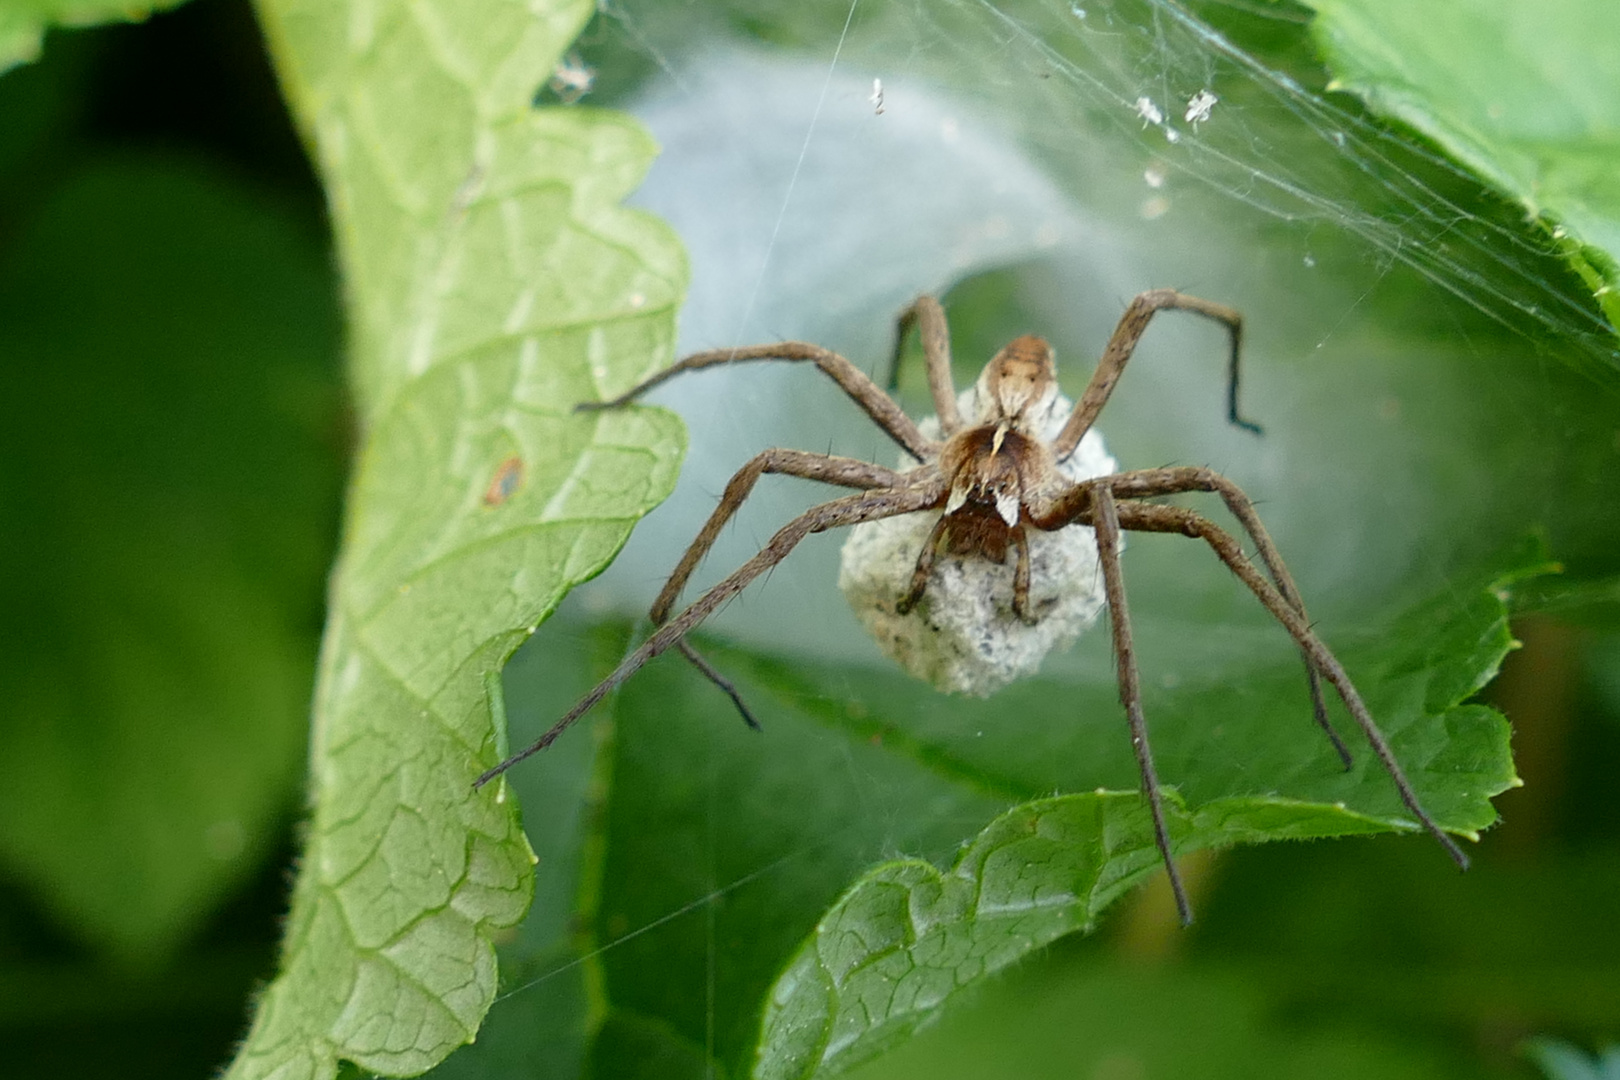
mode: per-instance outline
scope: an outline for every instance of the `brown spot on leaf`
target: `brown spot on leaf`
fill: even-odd
[[[515,456],[507,459],[500,464],[490,482],[483,497],[484,503],[489,506],[497,506],[508,500],[519,488],[523,482],[524,468],[522,460]]]

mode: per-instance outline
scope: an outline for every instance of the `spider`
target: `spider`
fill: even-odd
[[[1233,308],[1168,289],[1143,292],[1128,303],[1084,392],[1055,438],[1045,441],[1032,430],[1058,394],[1053,353],[1046,341],[1030,334],[1011,341],[989,361],[979,379],[981,415],[962,417],[952,379],[947,321],[939,301],[922,295],[900,316],[900,340],[915,325],[921,340],[941,438],[929,438],[877,384],[844,357],[812,343],[788,342],[701,352],[687,356],[610,401],[580,403],[577,412],[619,408],[682,373],[721,365],[766,360],[809,362],[828,376],[917,463],[904,471],[841,456],[777,448],[760,452],[733,476],[709,519],[685,553],[650,609],[655,632],[535,742],[479,776],[478,787],[552,743],[572,724],[655,656],[676,648],[733,701],[748,726],[760,727],[734,686],[684,639],[688,633],[811,534],[918,511],[940,511],[896,608],[902,615],[923,599],[939,552],[1004,564],[1013,555],[1011,609],[1018,618],[1031,623],[1029,531],[1083,526],[1093,528],[1111,629],[1119,689],[1159,851],[1184,925],[1193,914],[1172,854],[1160,786],[1148,738],[1120,558],[1123,530],[1178,534],[1204,542],[1290,635],[1303,656],[1315,720],[1348,769],[1352,755],[1328,719],[1321,683],[1324,678],[1338,693],[1410,812],[1463,870],[1469,859],[1427,813],[1344,668],[1311,629],[1299,592],[1249,499],[1236,484],[1206,467],[1133,469],[1075,482],[1061,475],[1056,465],[1073,453],[1104,408],[1143,333],[1157,312],[1180,309],[1221,324],[1229,336],[1227,411],[1229,421],[1258,435],[1260,428],[1240,415],[1237,392],[1243,318]],[[671,618],[682,589],[725,526],[764,474],[787,475],[854,489],[854,493],[813,506],[779,530],[755,556]],[[1200,513],[1149,499],[1187,493],[1217,494],[1256,547],[1258,568],[1232,536]]]

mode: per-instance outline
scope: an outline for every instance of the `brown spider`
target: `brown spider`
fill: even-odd
[[[1147,736],[1120,561],[1121,530],[1176,533],[1204,541],[1289,633],[1303,654],[1316,720],[1348,769],[1351,754],[1328,720],[1319,679],[1332,683],[1395,785],[1404,805],[1464,870],[1468,858],[1425,810],[1343,667],[1310,628],[1298,591],[1249,499],[1233,482],[1205,467],[1177,467],[1131,470],[1077,482],[1062,477],[1055,464],[1073,453],[1104,407],[1141,336],[1157,311],[1186,310],[1222,324],[1229,331],[1228,418],[1256,434],[1261,429],[1239,416],[1237,395],[1242,316],[1231,308],[1169,289],[1137,295],[1122,316],[1086,389],[1057,436],[1048,443],[1033,434],[1031,422],[1058,394],[1051,347],[1038,336],[1019,337],[993,356],[981,377],[983,414],[968,421],[961,416],[952,379],[946,318],[936,299],[921,296],[901,318],[901,337],[913,323],[919,328],[941,439],[928,438],[888,395],[846,358],[813,344],[792,342],[701,352],[684,358],[611,401],[580,404],[579,411],[621,407],[682,372],[756,360],[808,361],[829,376],[919,464],[903,471],[848,458],[789,449],[766,449],[739,470],[653,604],[649,615],[658,630],[535,742],[478,777],[479,786],[549,745],[576,720],[651,659],[675,647],[731,698],[750,727],[759,727],[734,687],[684,640],[686,634],[812,533],[919,511],[942,510],[918,558],[908,591],[895,605],[903,615],[923,597],[938,552],[1004,563],[1010,549],[1015,555],[1012,607],[1018,618],[1031,622],[1028,529],[1052,531],[1076,525],[1094,528],[1112,630],[1119,685],[1156,837],[1183,923],[1191,922],[1191,908],[1173,860],[1157,776]],[[809,509],[778,531],[756,555],[674,617],[669,616],[686,582],[758,480],[766,473],[789,475],[859,490]],[[1254,543],[1267,580],[1232,536],[1198,513],[1145,499],[1189,492],[1217,493]]]

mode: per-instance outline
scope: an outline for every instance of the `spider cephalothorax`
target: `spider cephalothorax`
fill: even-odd
[[[1018,337],[990,359],[970,397],[976,412],[965,421],[951,380],[948,335],[943,311],[931,297],[922,297],[902,316],[901,335],[914,323],[920,332],[937,419],[937,436],[914,423],[889,396],[843,356],[799,341],[700,353],[687,357],[609,402],[581,404],[582,411],[619,407],[683,371],[767,359],[811,362],[836,382],[918,464],[904,471],[828,454],[774,448],[757,455],[732,478],[712,515],[682,558],[649,612],[657,630],[534,744],[482,774],[480,785],[554,741],[565,729],[654,656],[675,647],[730,697],[750,725],[758,726],[733,686],[684,640],[685,635],[814,532],[932,512],[904,590],[890,584],[882,601],[898,618],[908,618],[930,588],[941,588],[934,569],[942,551],[965,564],[1000,566],[1014,555],[1009,609],[1024,624],[1042,619],[1031,603],[1031,535],[1095,530],[1095,559],[1109,611],[1120,690],[1159,848],[1184,922],[1192,916],[1174,861],[1142,706],[1120,559],[1123,531],[1174,533],[1204,541],[1289,633],[1302,653],[1316,721],[1348,767],[1351,754],[1328,721],[1320,681],[1332,684],[1393,781],[1406,807],[1462,867],[1468,859],[1424,810],[1383,735],[1339,662],[1311,629],[1297,590],[1249,499],[1235,484],[1207,468],[1183,467],[1117,471],[1096,443],[1094,461],[1107,462],[1100,474],[1075,470],[1086,438],[1154,313],[1168,308],[1189,311],[1224,325],[1230,334],[1227,412],[1232,423],[1258,433],[1259,428],[1240,417],[1237,404],[1241,317],[1231,308],[1167,289],[1137,295],[1118,324],[1080,401],[1062,416],[1051,348],[1037,336]],[[761,475],[785,474],[857,490],[812,508],[779,530],[761,551],[682,611],[670,617],[682,588]],[[1200,513],[1144,500],[1191,491],[1218,494],[1256,547],[1252,561],[1233,537]]]
[[[1026,335],[1008,344],[992,358],[979,378],[976,397],[982,408],[973,425],[950,433],[938,457],[938,469],[949,493],[935,535],[920,557],[912,588],[900,604],[902,614],[916,604],[926,586],[928,567],[938,545],[954,556],[981,558],[1003,564],[1011,546],[1019,558],[1012,610],[1025,621],[1035,620],[1028,608],[1029,551],[1025,528],[1028,503],[1055,495],[1056,471],[1052,452],[1039,437],[1038,418],[1045,418],[1059,391],[1050,347],[1042,338]]]

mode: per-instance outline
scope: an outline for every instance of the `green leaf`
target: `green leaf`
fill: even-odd
[[[340,413],[335,375],[336,314],[319,237],[281,207],[231,176],[198,163],[121,155],[77,166],[8,239],[0,280],[0,452],[7,464],[0,505],[0,860],[35,892],[65,929],[128,965],[158,965],[260,863],[297,794],[319,602],[340,479],[332,447]]]
[[[1374,112],[1413,127],[1545,224],[1574,269],[1586,280],[1616,330],[1620,325],[1620,143],[1620,39],[1613,32],[1614,9],[1604,0],[1561,0],[1528,6],[1508,0],[1476,0],[1420,6],[1395,0],[1304,0],[1317,14],[1312,31],[1339,87],[1361,96]]]
[[[473,1037],[495,993],[494,933],[522,918],[532,890],[531,855],[504,780],[475,792],[471,782],[505,750],[499,669],[569,588],[605,567],[635,521],[669,491],[684,443],[678,420],[655,409],[576,417],[573,404],[618,389],[671,358],[674,313],[684,289],[685,259],[669,231],[652,218],[617,207],[652,159],[652,142],[629,118],[603,111],[535,111],[529,101],[593,5],[515,3],[353,5],[267,1],[260,10],[287,93],[316,150],[331,202],[350,304],[352,371],[363,431],[318,678],[312,758],[313,815],[277,977],[267,989],[229,1076],[329,1077],[342,1059],[388,1075],[418,1074]]]
[[[967,846],[946,874],[916,860],[881,865],[861,877],[830,910],[775,984],[768,999],[755,1075],[774,1078],[830,1076],[877,1055],[932,1019],[963,988],[1071,931],[1089,928],[1110,902],[1159,868],[1149,816],[1136,792],[1099,792],[1024,802],[998,817]],[[1489,798],[1516,783],[1509,764],[1506,721],[1491,709],[1462,702],[1491,677],[1512,644],[1506,626],[1506,578],[1482,590],[1455,593],[1411,613],[1380,642],[1346,652],[1426,805],[1446,829],[1472,835],[1495,819]],[[1285,799],[1254,789],[1281,773],[1262,758],[1230,759],[1234,771],[1209,767],[1214,754],[1205,748],[1202,770],[1183,760],[1163,766],[1165,776],[1190,777],[1169,813],[1172,841],[1178,853],[1268,840],[1317,838],[1416,826],[1391,798],[1387,778],[1364,758],[1347,774],[1295,775]],[[1268,732],[1275,719],[1252,710],[1223,708],[1221,698],[1204,687],[1198,708],[1155,707],[1152,715],[1193,716],[1234,747],[1286,743],[1278,756],[1309,760],[1307,724]],[[891,709],[881,713],[912,738],[924,730],[928,720]],[[1116,756],[1102,743],[1063,750],[1069,760]],[[1123,740],[1094,726],[1087,739]],[[944,747],[943,725],[927,741]],[[1511,577],[1540,569],[1528,560]]]
[[[1090,928],[1100,911],[1159,867],[1151,821],[1135,792],[1101,792],[1026,803],[999,817],[970,844],[947,874],[920,860],[887,864],[867,873],[833,907],[772,989],[754,1076],[774,1079],[838,1074],[889,1049],[932,1020],[961,989],[1073,931]],[[1380,825],[1335,808],[1276,799],[1227,799],[1193,815],[1172,803],[1169,819],[1177,852],[1281,836],[1339,835]]]
[[[1188,963],[1150,964],[1135,958],[1078,957],[1075,950],[1053,950],[1052,958],[986,984],[972,1009],[868,1067],[848,1074],[861,1080],[957,1080],[996,1075],[1051,1080],[1067,1077],[1198,1076],[1203,1080],[1310,1077],[1320,1080],[1428,1080],[1456,1073],[1444,1056],[1410,1038],[1392,1039],[1361,1016],[1338,1014],[1302,1022],[1296,1012],[1280,1008],[1250,967]]]
[[[1358,1079],[1463,1075],[1476,1071],[1477,1049],[1455,1035],[1475,1018],[1515,1012],[1540,1018],[1536,1026],[1601,1033],[1620,997],[1613,975],[1619,945],[1608,930],[1620,865],[1609,846],[1572,858],[1496,860],[1488,840],[1475,867],[1463,876],[1422,843],[1374,842],[1250,847],[1205,861],[1217,882],[1191,933],[1171,929],[1150,943],[1134,936],[1153,905],[1141,904],[1106,922],[1099,938],[1067,941],[984,984],[939,1024],[881,1059],[848,1075],[866,1080],[924,1077],[955,1080],[997,1073],[1040,1078],[1089,1075],[1110,1058],[1120,1074],[1133,1059],[1151,1076],[1195,1072],[1212,1078],[1326,1076]]]
[[[0,0],[0,74],[19,64],[31,62],[38,58],[46,29],[52,26],[79,27],[114,21],[140,22],[152,14],[179,6],[184,0]]]
[[[1099,634],[1080,643],[1104,665],[1098,680],[1040,679],[1014,685],[987,702],[941,697],[896,672],[710,648],[768,726],[763,736],[744,729],[709,684],[677,662],[655,662],[623,688],[612,708],[559,741],[540,776],[519,769],[513,784],[537,793],[605,758],[612,766],[595,779],[600,835],[578,835],[555,810],[530,822],[544,842],[606,847],[601,864],[586,856],[574,918],[595,931],[569,943],[541,933],[507,947],[514,971],[490,1027],[503,1032],[500,1052],[481,1044],[449,1062],[443,1075],[519,1076],[524,1061],[560,1062],[556,1048],[536,1041],[574,1022],[542,1007],[564,982],[581,977],[603,1009],[589,1075],[623,1076],[828,1075],[889,1047],[935,1016],[954,994],[1063,933],[1090,927],[1105,905],[1158,870]],[[1384,774],[1365,754],[1347,775],[1310,722],[1298,660],[1279,631],[1237,682],[1217,671],[1167,690],[1149,672],[1148,710],[1162,769],[1190,808],[1175,815],[1178,849],[1412,829]],[[1454,588],[1341,651],[1426,802],[1448,827],[1472,833],[1494,820],[1488,797],[1513,783],[1505,721],[1489,708],[1456,702],[1486,678],[1512,644],[1505,625],[1507,583],[1540,564],[1526,551],[1503,579]],[[532,714],[514,717],[515,738],[544,726],[583,684],[573,646],[525,655],[512,674],[512,698],[534,700]],[[545,632],[567,644],[583,639],[556,621]],[[649,1059],[663,1063],[657,1074],[632,1067]],[[1042,792],[1115,790],[1050,798]],[[605,642],[597,670],[617,653]],[[1423,838],[1430,859],[1451,865]]]

